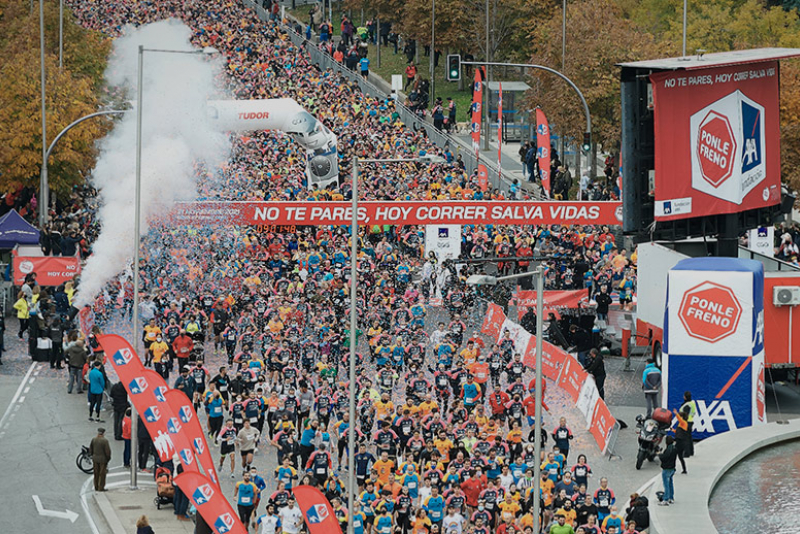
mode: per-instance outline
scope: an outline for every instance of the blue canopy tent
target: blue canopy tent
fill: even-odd
[[[12,209],[11,211],[0,217],[0,249],[11,249],[18,245],[38,245],[40,233],[38,229],[27,222],[19,215],[17,211]]]

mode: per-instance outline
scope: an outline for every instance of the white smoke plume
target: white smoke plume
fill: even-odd
[[[206,101],[216,94],[215,75],[221,71],[222,59],[201,53],[197,55],[145,52],[143,74],[143,103],[141,213],[141,234],[147,233],[149,217],[169,211],[173,201],[193,201],[196,197],[195,164],[203,161],[212,169],[227,159],[230,153],[230,144],[228,136],[215,130],[206,115]],[[136,111],[132,110],[124,115],[112,131],[100,144],[100,156],[90,179],[99,192],[100,208],[98,213],[101,231],[82,273],[76,305],[80,306],[91,303],[110,279],[123,271],[133,255],[136,143]],[[126,35],[116,40],[106,74],[108,85],[125,87],[134,102],[137,95],[138,47],[200,52],[190,44],[191,30],[180,21],[166,20],[137,28],[128,28]]]

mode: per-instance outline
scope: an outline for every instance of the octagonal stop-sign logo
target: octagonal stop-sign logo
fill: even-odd
[[[736,140],[729,119],[725,116],[711,110],[700,123],[698,135],[699,139],[696,150],[702,178],[715,187],[717,187],[732,176],[734,167],[734,156],[736,152]]]
[[[690,125],[692,172],[692,188],[715,197],[740,205],[747,194],[759,185],[766,177],[766,164],[764,156],[765,134],[764,107],[737,90],[699,110],[690,117]]]
[[[678,317],[689,336],[711,343],[715,343],[733,334],[736,330],[742,315],[742,307],[731,288],[714,282],[706,281],[687,290],[684,294],[679,308]]]

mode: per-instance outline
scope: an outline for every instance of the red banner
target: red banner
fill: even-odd
[[[64,257],[48,256],[39,257],[25,256],[13,256],[13,280],[15,285],[23,285],[26,274],[33,273],[37,275],[37,283],[42,286],[58,286],[72,279],[81,272],[80,260],[77,256],[73,257],[68,256]]]
[[[206,437],[192,403],[182,391],[171,389],[166,393],[167,402],[171,409],[173,414],[177,414],[180,423],[183,427],[183,432],[191,446],[194,453],[205,475],[219,488],[219,483],[212,456],[207,443]]]
[[[498,172],[499,184],[502,180],[502,127],[503,115],[502,117],[503,109],[503,98],[502,83],[499,83],[498,104]]]
[[[480,148],[481,123],[483,92],[482,67],[476,67],[474,75],[472,113],[470,130],[471,129],[472,146],[477,158],[479,156]]]
[[[576,308],[589,303],[588,290],[569,290],[565,291],[553,290],[544,291],[544,312],[546,316],[549,313],[554,313],[557,317],[560,315],[555,308]],[[517,303],[518,315],[520,319],[532,307],[535,312],[536,302],[536,291],[532,290],[522,290],[515,292],[514,297]]]
[[[479,162],[478,167],[478,184],[482,192],[487,191],[488,187],[488,171],[485,165]]]
[[[552,380],[558,380],[559,374],[567,359],[572,358],[562,349],[543,340],[542,365],[544,376]],[[536,336],[531,336],[530,340],[523,356],[523,363],[532,369],[536,369]]]
[[[206,477],[199,473],[186,471],[174,477],[174,482],[193,503],[197,511],[216,534],[245,534],[249,531],[241,522],[231,505],[218,486],[214,484]]]
[[[320,490],[314,487],[306,485],[302,485],[294,488],[293,493],[303,515],[310,534],[341,534],[341,529],[339,522],[329,501]]]
[[[544,113],[541,109],[536,108],[537,136],[537,155],[542,185],[546,196],[550,197],[551,186],[550,167],[551,160],[550,147],[550,135],[549,124]]]
[[[656,220],[669,220],[739,212],[779,204],[781,196],[779,89],[778,61],[754,62],[686,71],[682,70],[661,72],[650,76],[653,89],[655,142],[655,200],[654,213]]]
[[[104,335],[97,338],[106,354],[111,356],[109,360],[128,393],[131,402],[138,412],[144,423],[162,461],[169,461],[179,449],[167,427],[168,423],[172,416],[172,412],[167,403],[165,395],[167,390],[160,375],[151,370],[145,369],[140,359],[128,342],[118,335]]]
[[[501,307],[494,303],[489,303],[485,317],[481,327],[481,333],[485,334],[493,339],[497,339],[499,337],[503,323],[506,319],[506,316]]]
[[[616,420],[610,412],[607,405],[602,399],[598,399],[594,407],[591,420],[590,431],[602,452],[605,453],[608,446],[611,433],[616,422]]]
[[[575,358],[568,356],[565,360],[558,383],[558,386],[565,390],[571,396],[574,401],[577,401],[584,381],[587,379],[588,375],[582,368],[580,364]]]
[[[522,225],[545,224],[620,225],[622,212],[616,213],[621,202],[489,201],[455,201],[437,202],[419,201],[397,202],[366,201],[360,203],[358,209],[359,224],[380,225],[423,225],[468,224]],[[223,223],[241,225],[290,226],[304,226],[351,225],[351,202],[255,202],[208,202],[178,203],[170,215],[172,224],[202,225]]]
[[[78,316],[79,328],[82,334],[86,337],[88,337],[92,329],[95,324],[95,315],[93,310],[90,306],[86,306],[78,312]]]

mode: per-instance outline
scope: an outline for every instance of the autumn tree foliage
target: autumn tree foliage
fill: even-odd
[[[42,151],[40,83],[39,27],[38,9],[31,13],[27,2],[6,3],[0,14],[0,103],[0,171],[0,194],[24,186],[38,186]],[[45,4],[45,42],[47,132],[48,145],[64,127],[77,119],[98,110],[101,103],[102,78],[110,45],[101,35],[82,29],[73,22],[70,14],[65,9],[63,69],[58,67],[58,3]],[[66,191],[74,184],[83,180],[85,174],[94,164],[96,140],[104,136],[109,127],[108,121],[89,121],[76,127],[60,141],[49,160],[50,184],[57,193]]]

